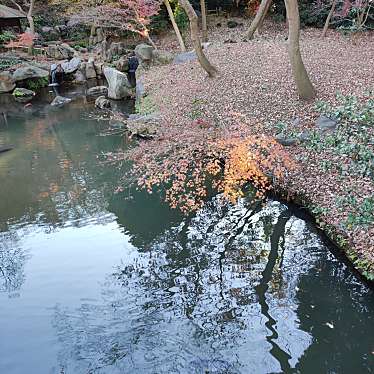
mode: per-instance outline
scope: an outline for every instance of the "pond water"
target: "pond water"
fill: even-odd
[[[5,374],[147,373],[368,373],[374,372],[374,295],[326,244],[314,227],[299,210],[270,199],[263,205],[254,205],[244,199],[234,206],[221,203],[217,196],[193,217],[184,217],[170,209],[156,196],[133,190],[116,193],[126,166],[110,166],[98,162],[97,155],[128,146],[125,137],[108,133],[108,122],[89,119],[94,107],[77,90],[73,103],[61,109],[53,109],[44,103],[52,97],[44,96],[29,108],[1,103],[8,113],[7,120],[0,118],[0,146],[14,144],[14,150],[0,155],[0,372]]]

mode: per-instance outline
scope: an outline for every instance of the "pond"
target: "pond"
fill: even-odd
[[[203,373],[370,373],[374,371],[374,294],[351,270],[301,211],[273,199],[260,206],[244,199],[235,206],[224,204],[216,197],[194,216],[185,217],[169,209],[157,196],[130,189],[118,193],[125,166],[112,166],[99,162],[97,155],[130,146],[125,138],[116,133],[107,121],[96,121],[89,115],[94,112],[93,104],[78,90],[67,94],[75,99],[63,109],[52,109],[46,103],[53,93],[47,93],[29,107],[5,105],[6,97],[0,98],[1,112],[6,108],[8,121],[0,117],[0,146],[12,144],[15,149],[0,155],[0,374],[47,373]],[[131,105],[124,104],[123,110],[132,111]]]

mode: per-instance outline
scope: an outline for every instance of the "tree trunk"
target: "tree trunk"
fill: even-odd
[[[207,42],[208,40],[207,22],[206,9],[206,5],[205,0],[200,0],[202,23],[203,41],[203,42]]]
[[[262,0],[259,8],[254,19],[251,24],[245,36],[245,37],[250,40],[254,38],[253,37],[257,29],[259,29],[262,25],[266,15],[270,7],[272,0]]]
[[[190,21],[191,37],[199,62],[202,67],[207,73],[209,77],[213,77],[217,74],[217,70],[209,61],[203,52],[200,40],[199,34],[198,19],[197,15],[192,6],[188,0],[180,0],[180,4],[185,11]]]
[[[164,3],[167,9],[169,17],[173,26],[173,28],[176,34],[179,45],[183,53],[184,52],[186,51],[185,45],[178,26],[175,20],[173,12],[170,5],[169,0],[164,0]]]
[[[322,34],[322,37],[325,37],[327,33],[327,32],[330,22],[331,19],[335,10],[337,0],[333,0],[331,7],[331,8],[327,17],[325,23]]]
[[[290,61],[294,78],[300,98],[306,100],[314,98],[316,94],[315,90],[310,80],[301,57],[299,42],[300,32],[300,21],[298,5],[298,0],[285,0],[285,3],[287,11],[287,18],[289,27],[288,44]]]
[[[35,36],[35,29],[33,17],[34,1],[35,0],[30,0],[29,10],[28,11],[27,15],[27,19],[29,23],[30,28],[30,32],[33,37]],[[28,49],[28,52],[31,56],[33,52],[33,40],[32,42]]]

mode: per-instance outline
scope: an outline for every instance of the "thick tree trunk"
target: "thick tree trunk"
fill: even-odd
[[[325,23],[322,34],[322,37],[325,37],[327,33],[328,28],[330,23],[330,21],[332,17],[336,7],[337,0],[333,0],[331,7],[331,8],[327,17]]]
[[[203,69],[207,72],[209,77],[213,77],[217,74],[217,70],[209,61],[203,52],[200,40],[199,33],[198,21],[198,17],[192,6],[188,0],[180,0],[180,4],[185,11],[190,21],[191,37],[199,62]]]
[[[173,28],[177,37],[178,42],[183,53],[184,52],[186,51],[185,45],[178,26],[175,20],[173,12],[170,5],[169,0],[164,0],[164,3],[167,9],[170,20],[173,26]]]
[[[206,5],[205,0],[200,0],[201,13],[202,19],[202,26],[203,38],[203,42],[207,42],[208,40],[207,22],[206,9]]]
[[[314,98],[316,93],[310,80],[301,57],[299,42],[300,30],[300,20],[297,0],[285,0],[285,3],[287,11],[287,17],[289,28],[288,44],[290,61],[294,78],[300,98],[306,100]]]
[[[254,38],[253,37],[255,33],[262,25],[268,11],[272,2],[272,0],[262,0],[259,8],[254,19],[251,24],[245,36],[245,37],[250,40]]]

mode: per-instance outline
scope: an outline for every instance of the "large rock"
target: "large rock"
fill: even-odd
[[[32,78],[45,78],[49,76],[49,72],[45,70],[31,65],[26,65],[28,66],[21,67],[16,70],[13,74],[13,80],[16,82],[21,81]]]
[[[132,93],[131,86],[127,78],[127,75],[113,68],[109,67],[104,67],[103,71],[106,79],[108,83],[108,97],[112,99],[118,100],[122,99],[126,97],[130,97]]]
[[[171,53],[167,51],[155,50],[153,50],[152,54],[152,58],[153,62],[160,65],[164,65],[168,64],[172,62],[174,58],[174,55]]]
[[[10,73],[6,71],[0,73],[0,93],[4,93],[11,92],[15,87],[16,86],[14,81]]]
[[[24,103],[30,102],[35,95],[35,93],[34,91],[23,88],[17,88],[13,91],[12,95],[14,96],[15,100],[19,102]]]
[[[81,62],[80,58],[76,57],[75,57],[68,61],[61,64],[61,65],[63,69],[66,74],[70,74],[75,72],[79,69]]]
[[[109,100],[104,96],[99,96],[95,101],[95,106],[100,109],[109,109],[111,106],[111,104]]]
[[[69,103],[73,100],[72,99],[60,96],[56,96],[52,102],[51,101],[51,106],[57,107],[61,107],[68,103]]]
[[[55,44],[49,45],[46,52],[48,56],[58,60],[69,59],[73,57],[75,55],[76,51],[66,43],[61,43],[63,44]]]
[[[92,87],[87,90],[87,95],[90,96],[102,96],[102,95],[106,96],[108,93],[108,88],[105,86],[94,86],[96,87]]]
[[[147,44],[140,44],[136,46],[135,50],[135,54],[139,61],[144,64],[148,64],[152,61],[153,53],[154,48],[151,46]]]

